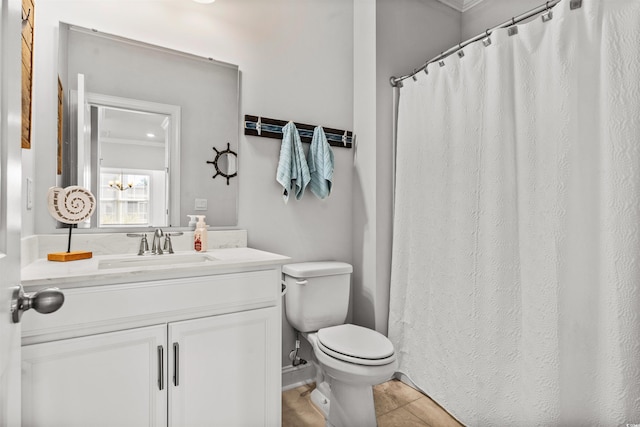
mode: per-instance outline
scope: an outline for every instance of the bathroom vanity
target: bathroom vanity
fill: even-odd
[[[22,379],[23,424],[31,426],[52,425],[77,426],[166,426],[218,425],[225,426],[279,426],[281,421],[281,266],[289,258],[244,247],[209,250],[204,258],[193,252],[146,257],[106,255],[72,263],[54,263],[38,260],[23,268],[23,285],[27,293],[55,285],[65,293],[65,303],[59,311],[45,315],[30,313],[23,316]]]

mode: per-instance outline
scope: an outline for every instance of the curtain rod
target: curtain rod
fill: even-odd
[[[523,21],[548,11],[562,0],[550,0],[543,4],[511,19],[476,36],[445,51],[439,55],[428,61],[422,67],[415,69],[412,73],[399,77],[390,77],[390,83],[392,87],[402,87],[402,81],[410,77],[414,77],[418,73],[425,70],[429,64],[441,61],[456,52],[460,51],[465,47],[480,40],[488,38],[495,30],[514,26]],[[579,9],[582,5],[582,0],[570,0],[570,10]],[[551,15],[547,15],[549,16],[546,20],[550,19]]]

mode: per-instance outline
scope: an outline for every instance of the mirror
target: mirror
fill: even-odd
[[[90,188],[98,200],[97,214],[81,228],[108,229],[162,227],[187,227],[189,214],[204,214],[210,226],[228,226],[237,224],[237,180],[229,180],[236,175],[239,126],[238,94],[239,72],[236,66],[67,24],[59,23],[58,73],[64,96],[62,119],[62,167],[59,182],[63,186],[80,185]],[[202,160],[210,157],[211,146],[226,145],[227,149],[216,156],[216,171],[228,180],[212,179],[210,167]]]

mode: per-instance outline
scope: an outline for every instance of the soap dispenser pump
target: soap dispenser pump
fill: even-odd
[[[187,215],[187,216],[189,219],[188,227],[191,229],[195,230],[197,224],[196,219],[196,215]]]
[[[198,252],[207,252],[208,235],[207,226],[204,221],[205,215],[197,215],[198,220],[194,234],[194,250]]]

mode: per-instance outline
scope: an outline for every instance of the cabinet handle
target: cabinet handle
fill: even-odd
[[[164,372],[163,368],[164,364],[164,355],[163,346],[161,345],[157,347],[158,361],[158,384],[159,390],[163,390],[164,388]]]
[[[174,358],[174,374],[173,378],[174,386],[178,386],[179,384],[179,345],[176,341],[174,344],[173,342]]]

